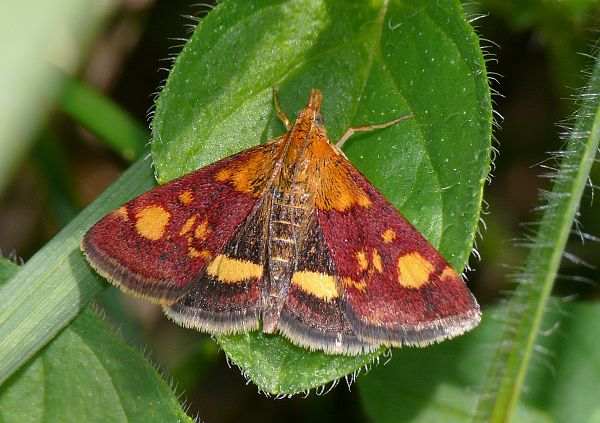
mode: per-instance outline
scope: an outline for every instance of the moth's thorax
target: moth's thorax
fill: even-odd
[[[329,143],[319,110],[322,94],[317,90],[313,90],[308,103],[287,135],[282,147],[282,158],[281,167],[274,182],[272,194],[276,204],[283,204],[288,207],[304,210],[313,209],[316,200],[317,188],[319,181],[319,169],[325,157],[335,155],[333,148]],[[297,219],[304,218],[304,213],[298,213]]]

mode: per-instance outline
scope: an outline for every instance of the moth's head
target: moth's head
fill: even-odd
[[[320,90],[316,89],[313,88],[311,91],[308,102],[306,106],[306,108],[308,108],[312,109],[316,112],[318,113],[319,111],[323,96]]]
[[[316,89],[312,89],[306,107],[301,111],[297,112],[296,117],[297,122],[301,120],[308,122],[312,122],[319,126],[323,126],[323,117],[320,113],[320,106],[322,101],[323,95],[320,90]]]

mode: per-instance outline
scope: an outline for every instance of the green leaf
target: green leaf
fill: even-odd
[[[159,422],[192,421],[183,411],[175,396],[156,371],[137,350],[124,345],[98,316],[88,309],[83,312],[48,345],[44,350],[0,387],[0,420],[4,423],[15,423],[51,421],[71,422],[127,422],[132,421]],[[0,285],[17,272],[18,266],[0,257]]]
[[[13,277],[0,287],[0,369],[0,384],[50,340],[83,308],[107,285],[89,266],[79,249],[80,240],[87,229],[104,215],[132,197],[149,189],[154,185],[150,163],[140,160],[135,164],[97,199],[74,219],[56,236],[32,257]]]
[[[373,423],[398,422],[423,422],[440,421],[452,423],[472,421],[478,402],[482,396],[480,388],[485,380],[486,374],[494,355],[493,346],[498,345],[503,324],[507,318],[507,307],[487,310],[479,327],[461,338],[430,347],[424,350],[403,349],[395,352],[393,360],[387,365],[374,368],[367,378],[360,379],[358,384],[365,411]],[[527,401],[520,404],[516,411],[515,422],[539,422],[564,421],[593,422],[600,414],[600,406],[597,400],[597,387],[600,383],[600,363],[596,358],[600,343],[598,337],[592,336],[600,318],[600,305],[583,303],[562,305],[545,316],[545,328],[560,327],[560,331],[551,331],[551,335],[544,338],[538,348],[546,348],[552,352],[548,366],[540,366],[537,377],[529,379]]]
[[[537,232],[529,241],[531,249],[522,272],[517,277],[519,284],[511,298],[509,306],[509,315],[488,376],[486,380],[477,415],[480,421],[504,422],[510,421],[517,407],[535,349],[543,318],[564,252],[596,154],[600,140],[600,61],[597,56],[591,77],[582,97],[581,106],[568,143],[554,158],[561,163],[558,170],[551,175],[554,181],[552,192],[542,192],[545,203],[539,209],[545,211],[537,225]]]
[[[487,310],[479,327],[458,339],[431,346],[423,350],[403,349],[394,352],[392,360],[386,365],[379,366],[371,371],[369,377],[358,380],[359,390],[366,413],[374,423],[401,422],[425,422],[440,421],[451,423],[470,422],[478,397],[477,390],[485,375],[484,370],[492,355],[489,346],[497,342],[504,310]],[[538,416],[530,422],[542,422],[547,421]]]
[[[355,357],[327,355],[319,351],[311,352],[305,349],[294,345],[282,337],[269,335],[258,331],[239,335],[223,336],[217,337],[219,344],[236,365],[263,391],[274,394],[293,394],[319,387],[343,377],[363,367],[369,367],[383,351],[383,348],[370,354],[360,355]]]
[[[93,312],[85,310],[40,353],[30,362],[11,377],[0,389],[0,417],[3,422],[31,422],[42,421],[81,422],[128,422],[133,421],[156,422],[192,421],[184,412],[173,393],[157,372],[138,351],[123,344]]]
[[[303,107],[311,87],[322,89],[325,96],[322,112],[333,141],[349,126],[384,122],[401,115],[412,114],[414,118],[390,128],[352,138],[344,149],[352,161],[459,270],[464,268],[469,255],[478,220],[484,182],[490,166],[491,106],[484,64],[477,37],[465,19],[457,1],[272,1],[248,2],[223,1],[202,21],[176,61],[158,101],[154,122],[152,150],[159,181],[163,183],[226,156],[281,134],[284,128],[275,116],[271,95],[273,84],[279,83],[282,106],[289,115]],[[334,357],[294,347],[282,338],[253,333],[246,335],[217,338],[226,352],[260,388],[273,393],[291,393],[310,388],[342,376],[372,361],[372,356]]]
[[[564,304],[559,301],[559,306],[550,306],[542,324],[543,331],[536,344],[536,350],[549,352],[533,361],[527,379],[527,391],[522,400],[546,411],[557,422],[575,422],[590,423],[600,421],[600,404],[598,400],[598,386],[600,386],[600,358],[598,354],[600,347],[600,338],[596,335],[600,318],[600,303],[586,303]],[[557,298],[551,298],[552,304]]]

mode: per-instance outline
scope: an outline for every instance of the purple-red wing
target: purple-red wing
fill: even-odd
[[[359,338],[365,341],[399,344],[424,344],[464,332],[479,321],[479,308],[472,295],[461,279],[442,256],[350,162],[345,161],[344,165],[352,179],[362,188],[372,202],[368,207],[358,205],[343,212],[317,210],[317,214],[336,273],[344,290],[342,305],[345,315],[351,322]],[[412,274],[402,275],[402,271],[413,270]]]
[[[272,175],[279,139],[270,143],[251,148],[146,192],[104,217],[87,232],[82,242],[82,248],[91,264],[100,274],[116,285],[133,294],[155,302],[169,304],[181,297],[189,290],[191,282],[195,280],[211,261],[238,232],[238,227],[257,204],[265,184],[264,175]],[[244,187],[235,187],[234,176],[240,167],[253,170],[257,179]]]

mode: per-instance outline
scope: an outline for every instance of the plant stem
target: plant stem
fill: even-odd
[[[515,414],[544,314],[579,205],[598,146],[600,137],[600,63],[596,61],[595,68],[582,100],[575,127],[565,149],[555,156],[562,159],[558,171],[553,175],[554,183],[552,191],[541,193],[547,204],[540,208],[544,213],[539,223],[537,233],[531,241],[532,247],[523,271],[517,278],[520,283],[510,300],[507,321],[488,375],[484,387],[474,421],[511,422]]]

